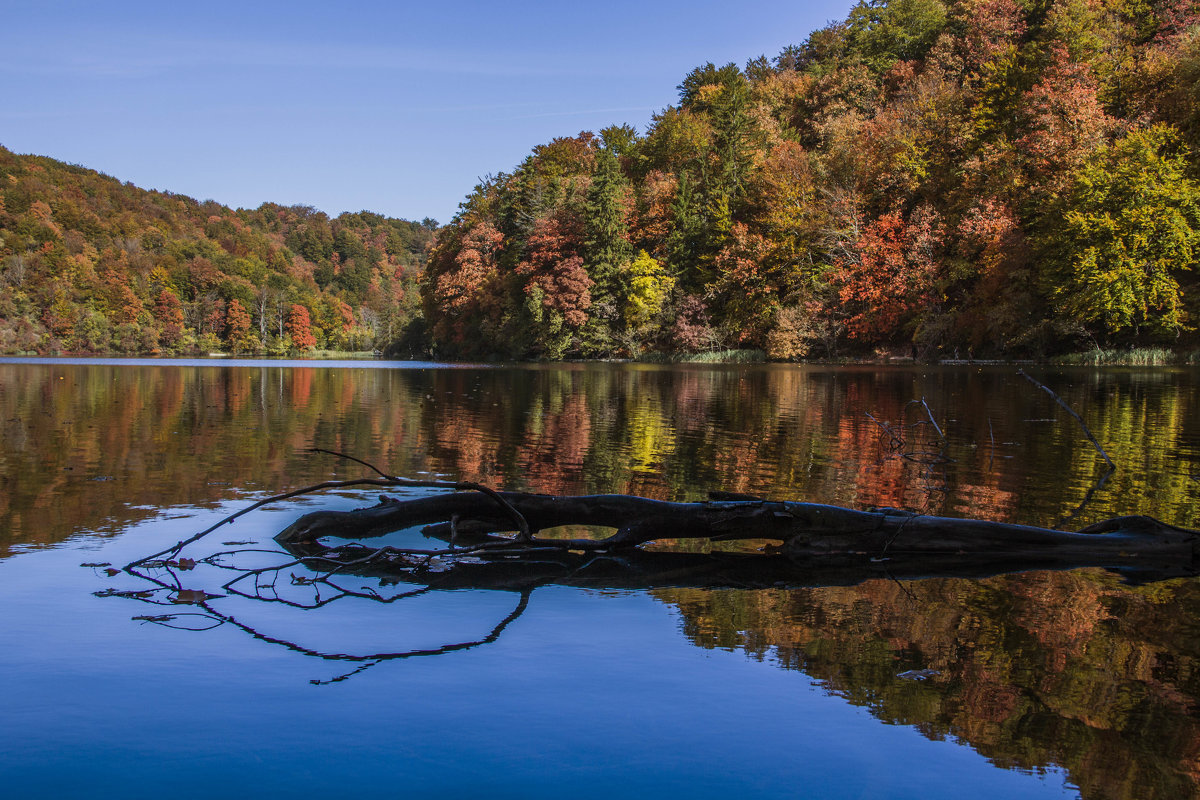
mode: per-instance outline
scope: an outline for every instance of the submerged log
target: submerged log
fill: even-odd
[[[1194,574],[1200,543],[1200,532],[1175,527],[1144,516],[1118,517],[1074,532],[980,520],[925,516],[893,509],[862,511],[822,504],[747,499],[676,503],[623,495],[557,496],[508,492],[497,493],[511,508],[502,507],[495,498],[475,492],[454,492],[406,500],[385,499],[376,506],[346,512],[320,511],[305,515],[275,537],[293,551],[322,538],[365,539],[416,526],[463,549],[450,552],[516,555],[566,551],[620,553],[659,539],[770,540],[782,543],[778,552],[794,564],[820,565],[874,564],[926,574],[991,574],[1029,569],[1061,569],[1077,567],[1141,567],[1170,570],[1175,574]],[[565,525],[603,526],[617,531],[603,539],[563,539],[538,536],[539,532]],[[499,536],[514,529],[512,508],[527,521],[531,535]]]

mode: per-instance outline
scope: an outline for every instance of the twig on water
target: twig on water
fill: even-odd
[[[1114,470],[1110,469],[1104,473],[1096,483],[1090,487],[1082,501],[1069,513],[1055,523],[1051,528],[1054,530],[1062,530],[1078,516],[1087,506],[1091,501],[1095,493],[1103,489],[1110,477],[1114,474]]]
[[[937,432],[939,436],[943,441],[946,438],[941,428],[935,420],[931,410],[923,396],[921,397],[920,403],[926,411],[927,418]]]
[[[898,435],[891,425],[878,419],[868,411],[864,414],[888,435],[891,441],[894,450],[900,450],[904,448],[905,442],[902,436]]]
[[[995,442],[991,417],[988,417],[990,447],[989,460],[989,466],[988,464],[989,473],[992,469],[994,460]]]
[[[1088,439],[1107,463],[1110,472],[1116,470],[1115,464],[1092,433],[1082,418],[1058,395],[1052,390],[1027,374],[1020,368],[1017,373],[1036,386],[1040,388],[1048,394],[1078,422]]]
[[[869,412],[864,415],[882,431],[881,446],[888,450],[881,462],[891,459],[900,459],[920,466],[926,485],[923,489],[928,497],[935,492],[946,493],[944,474],[940,484],[934,485],[935,469],[955,460],[945,454],[949,443],[941,426],[937,422],[925,397],[907,402],[902,411],[900,421],[895,425],[882,421]],[[926,437],[921,437],[918,433],[923,426],[931,426],[939,438],[937,450],[929,449],[934,444]],[[917,419],[911,423],[906,422],[910,407],[923,407],[926,420]],[[927,449],[920,449],[924,443]],[[911,435],[912,443],[908,440]]]

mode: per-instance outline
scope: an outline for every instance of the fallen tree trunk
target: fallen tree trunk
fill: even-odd
[[[781,553],[794,562],[847,563],[857,561],[932,566],[942,560],[962,566],[965,561],[987,567],[995,562],[1007,565],[1000,571],[1087,566],[1165,565],[1186,573],[1194,569],[1200,534],[1143,516],[1119,517],[1073,532],[979,520],[924,516],[891,509],[862,511],[820,504],[747,499],[678,503],[621,495],[565,496],[499,492],[508,509],[492,497],[474,492],[455,492],[405,500],[386,498],[376,506],[347,512],[319,511],[305,515],[275,537],[283,545],[294,546],[328,537],[363,539],[417,526],[457,547],[450,553],[544,553],[548,551],[621,552],[658,539],[771,540],[781,542]],[[617,529],[613,535],[600,539],[560,539],[537,536],[540,531],[566,525],[590,525]],[[530,534],[504,538],[497,533],[514,530],[513,508],[527,521]]]

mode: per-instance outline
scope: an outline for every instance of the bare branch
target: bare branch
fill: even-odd
[[[1036,386],[1040,388],[1048,394],[1078,422],[1086,436],[1107,463],[1110,471],[1115,471],[1116,465],[1108,455],[1087,426],[1083,419],[1058,395],[1052,390],[1027,374],[1020,368],[1017,373]]]
[[[922,396],[920,403],[925,410],[929,421],[933,426],[942,440],[946,438],[942,430],[934,418],[932,413],[924,397]]]

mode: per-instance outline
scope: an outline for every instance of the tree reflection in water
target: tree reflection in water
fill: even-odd
[[[311,680],[314,685],[340,682],[381,662],[446,654],[470,649],[495,642],[509,625],[523,614],[528,607],[532,588],[519,590],[517,605],[483,637],[434,647],[363,653],[337,652],[314,648],[261,630],[216,607],[213,602],[229,595],[219,593],[223,587],[185,588],[182,573],[193,573],[198,567],[190,558],[148,563],[129,572],[154,586],[148,589],[110,590],[98,592],[98,596],[128,598],[161,607],[177,609],[182,605],[200,610],[137,615],[132,619],[179,629],[205,631],[228,624],[263,642],[280,646],[302,655],[323,660],[359,663],[355,669],[328,679]],[[348,586],[328,573],[313,573],[311,577],[288,573],[288,586],[311,589],[310,599],[294,599],[281,592],[278,583],[283,571],[302,565],[306,560],[294,560],[273,568],[245,570],[221,562],[219,558],[260,551],[221,551],[202,559],[202,563],[216,570],[234,570],[244,577],[251,574],[255,585],[249,592],[238,588],[228,589],[229,593],[249,600],[280,604],[302,611],[315,611],[338,601],[351,599],[381,604],[387,604],[428,594],[437,588],[431,585],[385,595],[369,585]],[[189,575],[188,586],[194,587],[200,584]],[[259,580],[263,575],[271,575],[267,581]],[[198,625],[186,624],[198,620]]]
[[[354,668],[311,683],[340,682],[385,661],[450,654],[494,643],[529,607],[535,588],[548,585],[644,590],[681,611],[684,635],[699,647],[737,650],[807,674],[853,704],[866,706],[883,722],[913,726],[935,740],[952,736],[1002,767],[1035,770],[1064,766],[1087,798],[1177,798],[1195,794],[1200,776],[1200,729],[1195,698],[1200,694],[1200,587],[1195,580],[1163,580],[1131,586],[1107,571],[1033,572],[974,580],[940,578],[916,580],[851,566],[805,570],[782,556],[737,552],[673,553],[668,542],[662,550],[619,554],[561,552],[521,566],[480,558],[429,562],[421,567],[359,557],[372,549],[353,543],[330,549],[320,545],[294,546],[289,553],[256,546],[225,548],[198,560],[179,556],[142,565],[133,572],[150,586],[106,593],[158,606],[161,613],[137,615],[140,621],[199,630],[228,624],[259,640],[311,658],[351,664]],[[308,645],[247,622],[224,608],[228,600],[260,602],[310,616],[341,603],[392,604],[468,588],[515,594],[516,604],[482,636],[419,648],[354,651]]]
[[[1102,488],[1093,448],[1049,400],[1007,367],[966,369],[790,367],[676,368],[618,365],[416,370],[219,365],[113,367],[57,364],[45,366],[0,364],[0,554],[56,545],[76,536],[114,537],[165,508],[206,509],[272,488],[323,481],[332,470],[302,453],[313,445],[352,452],[407,475],[440,474],[511,489],[572,494],[619,492],[673,500],[694,500],[712,488],[855,507],[896,506],[931,514],[1049,525],[1085,505],[1070,527],[1121,514],[1145,513],[1182,526],[1200,526],[1200,398],[1194,370],[1065,370],[1038,375],[1078,409],[1120,468]],[[1032,768],[1064,764],[1087,797],[1184,797],[1196,794],[1200,748],[1195,701],[1200,695],[1200,583],[1178,579],[1130,588],[1100,570],[965,580],[910,581],[905,574],[862,576],[850,587],[785,586],[747,589],[658,584],[651,594],[679,609],[689,638],[700,646],[733,648],[803,671],[884,719],[964,741],[1001,764]],[[257,632],[329,656],[436,650],[445,642],[354,649],[353,632],[380,619],[346,627],[344,645],[311,641],[348,607],[366,620],[372,607],[401,618],[411,605],[463,595],[434,589],[383,605],[367,589],[389,598],[383,577],[332,579],[354,594],[312,610],[230,596],[178,604],[179,590],[219,590],[229,574],[199,562],[192,570],[163,566],[147,572],[165,585],[117,576],[118,593],[151,590],[144,622],[205,627],[227,615]],[[949,461],[930,476],[925,465],[880,457],[880,427],[869,420],[913,422],[918,398],[925,397],[948,441]],[[447,635],[450,644],[482,642],[521,597],[489,591],[496,600],[477,630]],[[276,583],[283,598],[315,589],[284,575]],[[911,670],[934,670],[919,682],[896,677]],[[314,578],[321,570],[296,567],[297,578]],[[612,565],[591,563],[593,576]]]
[[[892,724],[913,725],[931,738],[955,737],[1001,766],[1035,770],[1054,765],[1065,767],[1087,798],[1178,798],[1195,796],[1200,786],[1200,588],[1194,580],[1177,580],[1130,588],[1100,569],[1068,572],[1035,572],[976,581],[937,579],[906,583],[872,581],[855,587],[708,593],[685,590],[655,590],[654,595],[682,610],[685,635],[700,647],[738,649],[818,679],[831,691]],[[905,679],[904,672],[920,670],[925,680]]]

